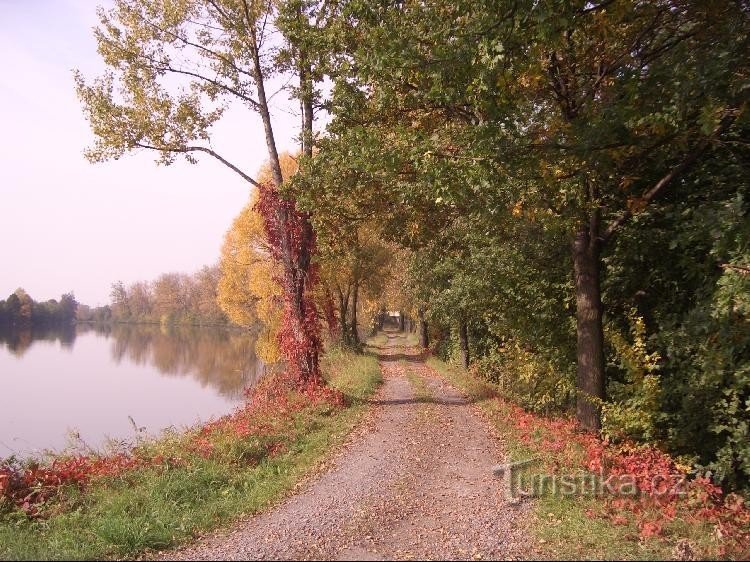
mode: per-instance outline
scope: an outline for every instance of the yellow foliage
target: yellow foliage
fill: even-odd
[[[296,157],[286,152],[279,154],[279,163],[284,181],[285,181],[298,172],[298,162]],[[265,162],[261,167],[257,175],[257,180],[261,183],[272,183],[273,179],[272,171],[269,163]]]
[[[257,191],[253,191],[247,204],[236,218],[226,234],[221,253],[220,267],[221,275],[218,287],[218,303],[231,321],[239,325],[248,327],[262,324],[262,330],[256,342],[256,352],[265,363],[273,363],[281,359],[277,343],[277,335],[281,321],[282,310],[280,305],[281,289],[277,282],[276,266],[270,256],[262,216],[254,209],[257,198]],[[282,174],[286,180],[298,171],[297,159],[288,153],[281,153],[279,157]],[[272,182],[272,171],[268,162],[259,169],[258,178],[259,182]]]

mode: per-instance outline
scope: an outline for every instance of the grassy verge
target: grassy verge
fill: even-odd
[[[419,337],[418,333],[406,332],[404,338],[404,342],[406,346],[417,346],[419,342]]]
[[[570,496],[546,493],[538,495],[533,499],[529,529],[536,543],[536,555],[544,558],[567,559],[659,559],[681,557],[723,557],[726,547],[712,525],[698,521],[687,521],[679,517],[664,521],[663,531],[657,536],[644,537],[637,526],[634,514],[626,514],[613,520],[595,515],[602,512],[605,501],[597,495],[580,495]],[[560,442],[560,435],[553,435],[555,423],[534,423],[534,417],[529,415],[525,420],[531,423],[518,423],[519,410],[510,403],[498,399],[493,385],[474,377],[464,370],[453,367],[432,357],[427,363],[473,400],[496,426],[503,438],[509,462],[535,459],[532,468],[525,470],[520,480],[522,489],[530,489],[526,485],[541,474],[577,474],[585,464],[585,449],[573,439]]]
[[[98,475],[86,481],[85,486],[63,485],[30,516],[28,510],[0,498],[0,559],[65,559],[130,558],[152,549],[166,549],[235,519],[264,509],[289,493],[300,480],[314,469],[325,455],[345,438],[367,407],[365,399],[373,393],[380,381],[380,372],[376,358],[370,354],[358,355],[334,349],[324,360],[324,372],[331,385],[347,397],[344,404],[321,399],[308,404],[303,396],[285,395],[282,402],[244,416],[231,417],[213,428],[172,435],[138,446],[137,458],[150,460],[113,475]]]

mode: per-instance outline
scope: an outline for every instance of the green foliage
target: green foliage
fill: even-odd
[[[631,324],[632,343],[621,334],[610,329],[607,333],[620,367],[626,373],[622,382],[611,380],[608,391],[608,401],[602,406],[602,417],[603,433],[614,441],[629,438],[649,442],[657,441],[659,437],[657,426],[662,411],[661,396],[661,382],[658,376],[660,357],[658,353],[648,353],[646,346],[646,328],[643,319],[633,311],[627,316]]]
[[[541,356],[521,347],[517,342],[510,342],[491,353],[480,357],[472,366],[472,373],[496,385],[501,395],[531,411],[548,414],[566,412],[574,402],[575,392],[574,380],[572,374],[559,371],[552,362],[546,360]]]
[[[63,294],[59,302],[53,299],[43,302],[36,302],[20,287],[4,301],[0,299],[0,329],[6,329],[13,328],[20,329],[57,327],[70,325],[75,321],[77,312],[79,306],[72,292]]]
[[[467,323],[474,368],[503,386],[503,392],[530,408],[545,411],[572,406],[577,356],[575,287],[571,255],[573,236],[583,230],[602,247],[598,272],[601,278],[604,323],[607,327],[605,430],[613,439],[628,437],[654,442],[722,472],[728,486],[744,486],[747,480],[748,334],[748,219],[750,14],[741,4],[709,1],[584,3],[557,1],[404,2],[386,6],[353,0],[336,5],[318,46],[329,49],[332,118],[314,159],[304,164],[296,196],[314,215],[322,239],[362,217],[377,218],[388,241],[409,250],[408,283],[413,299],[426,313],[435,352],[446,358],[455,357],[457,323]]]

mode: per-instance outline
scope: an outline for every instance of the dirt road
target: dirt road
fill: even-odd
[[[372,411],[347,445],[331,459],[329,469],[305,484],[301,490],[269,511],[239,523],[229,531],[204,538],[195,544],[167,554],[168,559],[386,559],[457,559],[520,558],[529,557],[523,526],[524,508],[507,502],[501,482],[492,474],[492,467],[504,460],[500,444],[470,403],[425,365],[415,350],[404,347],[403,338],[390,332],[387,343],[377,350],[385,381],[373,401]]]

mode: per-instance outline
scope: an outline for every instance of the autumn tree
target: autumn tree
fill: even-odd
[[[394,237],[417,251],[425,240],[460,217],[470,219],[487,233],[515,229],[512,222],[548,222],[551,230],[563,226],[568,239],[576,310],[578,417],[587,428],[599,428],[598,406],[605,395],[604,307],[601,294],[602,252],[632,218],[674,188],[705,158],[714,158],[741,137],[747,97],[748,12],[736,4],[686,1],[665,2],[484,2],[403,3],[384,9],[351,1],[342,10],[342,17],[359,22],[340,50],[332,106],[335,117],[317,169],[325,175],[325,167],[359,187],[352,193],[362,212],[376,212],[388,222]],[[328,195],[311,195],[320,203],[335,204]]]
[[[177,3],[165,1],[117,0],[112,10],[98,9],[100,24],[95,31],[99,52],[108,68],[104,75],[91,81],[76,73],[77,90],[97,141],[85,154],[92,162],[118,158],[130,151],[147,150],[157,153],[158,163],[169,164],[181,157],[194,164],[200,155],[210,155],[260,191],[264,218],[275,258],[279,260],[285,301],[285,337],[289,338],[288,364],[302,380],[319,381],[316,337],[310,333],[308,287],[314,236],[307,214],[294,211],[294,204],[280,193],[283,177],[268,100],[267,79],[276,70],[298,76],[300,86],[295,92],[302,106],[302,153],[312,156],[314,75],[305,40],[311,22],[316,20],[317,5],[303,2],[272,2],[195,0]],[[266,184],[256,180],[213,148],[212,126],[220,120],[229,104],[260,115],[268,152],[271,182]],[[281,31],[283,45],[272,45],[272,32]],[[298,355],[299,345],[306,348]]]
[[[326,306],[325,300],[329,298],[337,310],[338,337],[346,344],[350,344],[356,347],[360,345],[359,326],[364,322],[366,326],[381,307],[383,295],[390,275],[390,262],[395,249],[384,241],[376,224],[364,222],[360,223],[349,223],[343,220],[333,229],[333,222],[329,221],[315,228],[322,240],[319,261],[322,292],[319,296],[321,310]],[[360,318],[360,312],[364,313],[368,318]]]
[[[272,362],[279,357],[279,349],[276,341],[281,319],[281,290],[278,280],[277,266],[271,257],[266,239],[263,218],[256,209],[257,195],[254,193],[245,207],[237,217],[226,234],[221,254],[220,267],[221,274],[218,286],[218,302],[231,321],[241,326],[252,327],[261,325],[263,330],[256,343],[259,355],[267,362]]]

